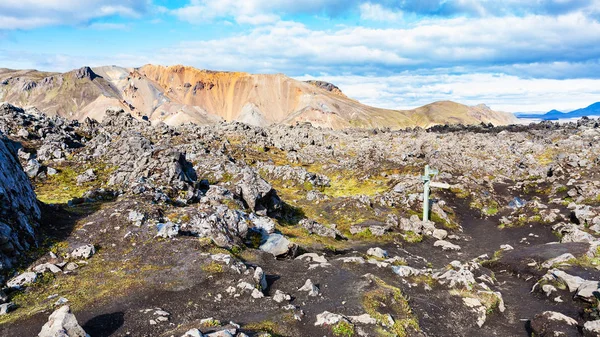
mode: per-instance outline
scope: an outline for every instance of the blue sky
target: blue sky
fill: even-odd
[[[207,69],[245,71],[255,73],[283,73],[298,79],[321,79],[335,83],[348,95],[367,104],[389,108],[411,108],[435,101],[448,99],[467,104],[486,103],[495,109],[509,111],[546,111],[554,108],[566,110],[582,107],[600,100],[600,0],[393,0],[371,1],[349,0],[37,0],[1,0],[0,5],[0,67],[64,71],[84,66],[117,65],[133,68],[148,63],[168,65],[183,64]]]

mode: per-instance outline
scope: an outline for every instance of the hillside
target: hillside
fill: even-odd
[[[600,102],[596,102],[588,106],[589,107],[582,108],[568,112],[564,112],[554,109],[544,114],[518,114],[518,118],[536,118],[544,120],[554,120],[570,118],[578,118],[586,116],[600,116]]]
[[[306,125],[259,127],[229,123],[171,126],[138,120],[126,112],[110,110],[102,122],[80,122],[0,103],[0,336],[77,337],[206,337],[523,336],[600,336],[600,313],[596,296],[600,289],[600,120],[491,127],[484,125],[402,130],[330,130]],[[423,220],[423,170],[427,165],[440,171],[433,179],[429,208]],[[454,109],[453,103],[445,102],[422,108],[424,117],[433,110]]]
[[[34,106],[48,114],[82,120],[87,117],[102,120],[108,107],[121,108],[139,118],[146,116],[152,121],[162,121],[170,125],[178,125],[188,122],[203,124],[213,124],[222,121],[238,121],[257,126],[309,122],[315,126],[328,127],[338,129],[351,127],[366,128],[381,127],[400,128],[417,126],[426,127],[438,124],[478,124],[482,122],[503,125],[517,121],[512,114],[493,111],[484,105],[468,106],[452,102],[437,102],[412,110],[387,110],[364,105],[344,95],[340,89],[332,84],[320,81],[301,82],[281,74],[268,75],[237,72],[218,72],[183,66],[168,66],[146,65],[136,69],[108,66],[93,68],[85,67],[65,73],[51,73],[32,70],[18,70],[0,69],[0,100],[24,106]]]

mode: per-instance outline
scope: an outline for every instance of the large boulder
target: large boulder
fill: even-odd
[[[221,247],[231,248],[233,245],[242,244],[247,235],[249,222],[244,212],[230,209],[227,206],[221,205],[214,209],[214,212],[210,213],[203,212],[198,214],[188,223],[182,225],[182,231],[187,232],[192,235],[205,238],[209,238],[217,245]]]
[[[243,177],[238,186],[238,193],[249,208],[259,214],[264,215],[268,213],[280,210],[282,207],[282,202],[273,188],[270,184],[259,176],[255,171],[248,167],[246,167],[243,172]]]
[[[77,319],[72,313],[69,306],[65,305],[55,311],[51,314],[47,323],[43,326],[41,331],[38,335],[38,337],[89,337],[89,336],[78,323]]]
[[[6,138],[0,132],[0,272],[11,267],[21,252],[29,248],[35,241],[35,229],[38,225],[41,215],[37,199],[32,186],[18,160],[17,153],[11,141]]]
[[[574,319],[558,312],[546,311],[536,315],[530,322],[532,331],[536,336],[543,337],[558,336],[573,337],[580,336],[578,322]]]

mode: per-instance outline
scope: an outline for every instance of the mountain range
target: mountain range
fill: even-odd
[[[570,118],[578,118],[586,116],[590,117],[593,116],[600,116],[600,101],[592,104],[587,107],[575,110],[568,112],[562,112],[554,109],[544,114],[526,114],[528,113],[517,114],[517,117],[522,118],[532,118],[546,120],[554,120]]]
[[[201,124],[213,124],[223,121],[237,121],[259,126],[308,122],[316,126],[338,129],[353,127],[363,128],[388,127],[395,129],[416,126],[427,127],[439,124],[477,124],[482,122],[500,125],[513,123],[517,120],[512,114],[494,111],[484,105],[468,106],[449,101],[436,102],[411,110],[390,110],[368,106],[348,97],[335,85],[320,81],[299,81],[281,74],[256,74],[202,70],[181,65],[173,66],[145,65],[138,68],[125,68],[116,66],[84,67],[64,73],[46,72],[34,70],[22,70],[0,69],[0,100],[23,106],[33,106],[49,114],[80,120],[90,117],[101,121],[108,107],[121,108],[137,117],[174,125],[190,122]]]

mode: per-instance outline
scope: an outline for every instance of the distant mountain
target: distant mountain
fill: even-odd
[[[360,128],[389,127],[393,129],[419,126],[427,127],[439,124],[478,124],[482,122],[497,125],[506,125],[517,121],[513,114],[494,111],[485,105],[469,106],[447,101],[437,102],[411,110],[396,110],[382,109],[365,105],[344,95],[340,89],[331,83],[316,81],[301,82],[281,74],[268,75],[200,70],[193,67],[146,65],[139,68],[127,68],[108,66],[92,68],[86,67],[64,73],[52,73],[33,70],[20,70],[0,69],[0,100],[23,106],[33,106],[49,114],[82,120],[87,117],[102,120],[108,107],[121,108],[139,118],[145,117],[154,122],[161,121],[171,125],[193,122],[200,124],[213,124],[222,121],[237,121],[260,126],[309,122],[315,126],[328,127],[336,129],[353,127]]]
[[[562,112],[554,109],[544,114],[515,114],[519,118],[533,118],[545,120],[554,120],[570,118],[578,118],[586,116],[600,116],[600,102],[595,102],[597,103],[592,104],[585,108],[578,109],[570,112]]]

